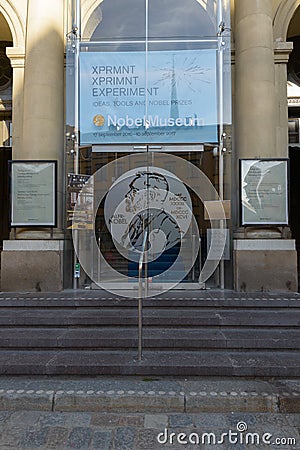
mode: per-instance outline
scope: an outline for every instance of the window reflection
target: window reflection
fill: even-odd
[[[149,0],[149,37],[155,38],[164,37],[192,37],[215,36],[216,32],[214,27],[206,11],[200,5],[197,0]]]
[[[211,15],[201,5],[198,0],[149,0],[148,22],[149,24],[149,38],[191,38],[216,36],[216,24],[213,23]],[[98,7],[97,14],[94,14],[94,20],[96,16],[100,22],[96,27],[92,35],[91,40],[109,39],[124,39],[145,38],[146,32],[146,4],[145,0],[104,0]]]
[[[109,38],[113,39],[128,38],[141,38],[145,37],[145,0],[103,0],[103,2],[97,7],[101,9],[101,21],[93,33],[91,40],[96,40]]]

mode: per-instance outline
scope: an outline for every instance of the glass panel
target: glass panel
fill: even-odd
[[[114,40],[107,42],[103,41],[99,42],[81,42],[80,51],[83,52],[95,52],[102,53],[111,52],[109,53],[116,52],[137,52],[135,51],[144,52],[146,51],[145,41],[139,40],[133,42],[129,41]]]
[[[81,189],[98,170],[115,161],[113,174],[106,168],[101,174],[103,185],[108,192],[115,180],[137,166],[130,166],[137,161],[130,158],[130,163],[119,159],[131,152],[144,152],[154,145],[153,156],[146,152],[138,158],[139,167],[153,165],[150,158],[156,159],[155,153],[166,152],[166,160],[162,162],[164,170],[180,173],[169,157],[179,151],[177,145],[181,142],[180,157],[190,162],[204,173],[219,192],[222,186],[224,199],[231,199],[231,65],[229,7],[229,0],[128,0],[104,0],[92,14],[85,27],[80,45],[71,32],[67,43],[66,96],[66,218],[65,263],[66,287],[71,287],[76,260],[73,256],[72,225],[73,210]],[[90,255],[92,276],[81,273],[75,284],[80,287],[92,285],[90,280],[116,281],[134,277],[136,261],[130,262],[129,255],[119,254],[104,215],[106,197],[103,197],[95,213],[96,217],[75,226],[92,227],[88,232],[95,237],[105,261],[101,267],[97,249],[93,249],[88,238],[86,250],[88,260]],[[207,256],[207,232],[212,225],[205,218],[203,203],[192,190],[188,188],[195,220],[185,234],[182,245],[198,253],[192,255],[195,262],[183,280],[196,283]],[[199,131],[195,140],[186,135],[176,141],[168,140],[166,135],[161,138],[151,135],[155,130],[149,126],[148,115],[176,119],[202,117],[214,127],[214,137],[207,136]],[[104,131],[103,120],[108,114],[133,118],[146,117],[143,139],[137,141],[130,127],[117,123],[117,132],[129,134],[126,139],[112,143],[104,138],[97,141],[82,139],[81,146],[78,139],[79,113],[78,104],[81,104],[81,139],[85,132],[85,120],[94,125],[96,120],[98,129],[91,128],[90,133]],[[139,105],[126,103],[135,100],[123,90],[139,82],[139,88],[145,89],[156,88],[156,99],[151,98],[150,92],[138,99]],[[81,65],[88,56],[95,56],[86,72],[77,72],[79,49]],[[209,285],[216,286],[220,281],[215,273],[208,281]],[[107,263],[116,271],[111,280],[111,272],[106,273]],[[134,65],[134,74],[119,74]],[[187,142],[195,142],[195,149],[189,152]],[[225,261],[226,273],[230,275],[231,263]],[[171,281],[160,273],[157,280]],[[149,27],[146,31],[146,14],[147,10]],[[203,113],[198,111],[199,105],[204,105]],[[108,92],[109,88],[116,88],[120,91]],[[92,148],[92,144],[99,144],[95,152]],[[78,90],[77,80],[81,85],[80,96]],[[170,142],[173,149],[167,154]],[[150,266],[149,277],[155,268]],[[210,119],[207,111],[212,108]],[[82,89],[88,77],[90,81]],[[122,153],[121,144],[126,144]],[[89,94],[89,104],[85,104]],[[227,220],[226,229],[231,224]],[[199,250],[199,234],[201,239]]]
[[[146,31],[146,9],[148,5],[148,19],[149,23],[148,36],[150,38],[181,37],[190,38],[214,36],[218,33],[219,19],[217,13],[217,0],[129,0],[104,0],[93,12],[83,32],[83,39],[98,40],[111,38],[112,39],[145,38],[147,34]],[[224,8],[223,13],[226,17],[225,24],[228,23],[228,11],[227,0],[223,2]]]
[[[85,34],[83,34],[83,38],[89,38],[88,31],[92,26],[93,22],[97,24],[90,39],[95,41],[104,39],[137,38],[145,37],[145,28],[146,6],[145,0],[103,0],[91,16],[90,21],[87,25]]]
[[[76,169],[75,167],[76,163],[75,153],[76,149],[75,120],[76,111],[75,96],[77,89],[75,81],[75,65],[77,53],[77,42],[69,37],[67,40],[66,51],[66,104],[65,153],[65,174],[67,179],[69,173],[75,173]],[[65,224],[64,255],[64,278],[63,280],[65,288],[71,288],[73,285],[73,276],[74,252],[71,231],[68,227],[67,222],[71,204],[71,198],[68,198],[69,194],[67,190],[66,182],[63,196],[65,216],[64,218]]]
[[[184,0],[149,0],[149,38],[167,38],[171,37],[184,38],[197,38],[201,36],[216,36],[217,30],[214,9],[214,2],[210,1]]]
[[[167,50],[174,51],[178,50],[182,50],[213,49],[218,50],[218,40],[216,36],[213,37],[201,38],[195,40],[183,39],[177,40],[173,39],[155,40],[148,42],[148,50],[151,51],[158,51],[156,52]]]

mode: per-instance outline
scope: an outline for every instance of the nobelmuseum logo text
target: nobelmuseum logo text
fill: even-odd
[[[143,127],[147,128],[152,127],[190,127],[203,126],[203,119],[195,117],[173,118],[171,117],[163,118],[156,115],[153,116],[151,115],[135,118],[133,118],[127,115],[124,117],[120,117],[108,115],[107,118],[107,122],[108,126],[112,126],[116,127],[121,128],[125,126],[129,128],[134,128]]]

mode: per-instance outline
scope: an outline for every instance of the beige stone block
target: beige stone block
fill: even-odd
[[[248,292],[263,291],[279,291],[288,292],[286,291],[296,292],[298,287],[297,260],[297,254],[295,250],[234,250],[234,274],[235,272],[234,286],[235,290]]]
[[[236,43],[236,48],[238,52],[246,49],[256,47],[254,48],[260,47],[273,48],[273,40],[269,30],[272,29],[272,20],[269,16],[262,14],[253,14],[243,18],[243,19],[238,22],[237,27],[237,33],[239,33],[239,39]]]
[[[62,252],[56,251],[6,251],[4,250],[1,255],[1,290],[5,292],[31,292],[40,291],[44,292],[51,291],[59,291],[63,289],[62,276]]]
[[[266,48],[258,48],[253,47],[248,49],[239,55],[238,56],[238,63],[240,66],[240,68],[249,80],[251,77],[251,82],[269,82],[274,83],[273,51],[272,49]]]
[[[254,15],[256,16],[260,14],[265,15],[272,17],[272,1],[270,0],[251,0],[253,1],[245,0],[239,0],[236,3],[237,20],[240,20],[248,16]]]
[[[264,413],[277,412],[277,400],[275,396],[261,397],[247,397],[247,398],[239,396],[233,398],[215,397],[197,397],[187,396],[186,401],[186,413],[196,413],[200,411],[208,413],[229,413],[233,411],[246,412],[257,412]]]
[[[165,411],[166,412],[184,412],[184,397],[179,395],[169,396],[134,395],[119,395],[99,394],[88,396],[85,393],[84,395],[63,393],[64,394],[55,394],[54,411],[79,411],[102,412],[127,412],[129,411],[134,413],[157,412]]]
[[[279,408],[281,413],[290,414],[299,414],[300,412],[300,398],[296,397],[284,397],[280,395],[279,396]]]
[[[15,392],[11,393],[5,392],[0,395],[0,411],[25,411],[52,411],[53,398],[54,394],[50,394],[44,393],[39,394],[35,393],[29,394],[25,392],[21,394]]]

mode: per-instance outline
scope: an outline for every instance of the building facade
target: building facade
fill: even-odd
[[[172,232],[156,218],[155,227],[169,237],[168,242],[156,258],[149,256],[147,277],[154,288],[165,290],[176,285],[182,289],[199,289],[205,286],[249,292],[274,290],[298,291],[298,253],[300,246],[300,212],[298,167],[300,163],[300,0],[175,0],[154,1],[84,0],[80,1],[0,0],[0,113],[1,209],[1,291],[46,291],[76,288],[134,289],[138,273],[139,251],[135,257],[120,247],[127,238],[132,243],[134,228],[136,249],[142,245],[137,216],[140,211],[131,199],[144,189],[151,196],[160,195],[160,207],[151,204],[158,216],[163,211],[166,216],[163,223],[177,221]],[[53,221],[26,222],[28,210],[38,203],[41,219],[46,211],[41,184],[34,186],[15,175],[20,168],[30,174],[32,183],[37,183],[35,162],[56,162],[53,183],[56,201]],[[104,134],[105,108],[109,111],[111,123]],[[89,199],[90,190],[100,185],[97,198]],[[143,233],[151,217],[143,216]],[[179,134],[178,127],[187,128],[194,128]],[[138,107],[147,111],[135,116]],[[114,119],[122,112],[126,120]],[[183,218],[184,212],[190,218],[187,225]],[[92,117],[86,131],[86,116]],[[24,222],[13,215],[24,214]],[[178,228],[180,246],[174,236]],[[137,91],[140,97],[138,106],[135,97]],[[88,105],[96,106],[90,113]]]

